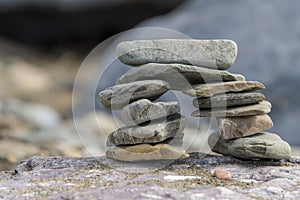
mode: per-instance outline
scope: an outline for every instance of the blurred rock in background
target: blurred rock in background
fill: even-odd
[[[90,49],[105,39],[113,35],[131,28],[139,22],[150,17],[163,14],[169,11],[181,3],[183,0],[170,0],[166,1],[156,0],[73,0],[45,0],[41,1],[37,0],[0,0],[0,34],[11,39],[40,47],[57,48],[58,46],[66,48],[66,46],[75,47],[81,45]]]

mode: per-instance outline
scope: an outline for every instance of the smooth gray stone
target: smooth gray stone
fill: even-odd
[[[257,134],[241,138],[230,140],[223,140],[219,138],[219,133],[217,132],[210,135],[208,142],[213,151],[221,154],[235,157],[245,159],[273,159],[277,160],[284,159],[289,159],[291,156],[291,148],[288,143],[282,140],[278,135],[271,133],[265,132],[257,133]]]
[[[158,144],[154,145],[146,144],[137,144],[139,145],[128,146],[118,147],[114,147],[108,148],[107,152],[106,153],[106,157],[122,161],[132,161],[130,162],[139,161],[163,160],[172,160],[181,159],[189,157],[188,153],[183,149],[179,147],[172,146],[167,144]]]
[[[99,93],[99,97],[102,104],[105,108],[111,110],[120,109],[132,102],[133,102],[140,99],[144,99],[154,100],[158,98],[163,94],[169,90],[170,88],[169,84],[163,81],[159,80],[148,80],[146,81],[139,81],[125,84],[117,85],[110,87]]]
[[[231,81],[227,82],[213,83],[203,84],[193,85],[192,89],[189,89],[183,90],[183,93],[193,97],[210,97],[219,94],[226,93],[247,92],[252,92],[265,89],[265,87],[262,83],[255,81]]]
[[[121,113],[121,117],[123,121],[127,126],[131,126],[141,124],[141,123],[161,118],[180,112],[180,107],[178,102],[159,102],[153,103],[150,101],[146,99],[140,99],[142,100],[135,101],[128,105],[123,108]]]
[[[193,117],[232,117],[245,116],[260,115],[269,113],[271,110],[271,103],[267,101],[263,101],[257,104],[244,106],[238,107],[225,108],[207,109],[203,109],[194,111],[192,114]]]
[[[260,93],[229,93],[227,94],[221,94],[213,96],[214,97],[198,98],[193,100],[193,104],[195,107],[202,108],[222,107],[241,106],[259,103],[265,99],[264,95]]]
[[[231,67],[236,59],[237,53],[237,46],[235,42],[230,40],[203,40],[181,39],[162,39],[160,40],[144,40],[128,41],[120,43],[116,48],[116,52],[119,57],[120,61],[126,64],[134,66],[138,65],[142,65],[148,63],[174,63],[189,64],[208,68],[225,70]]]
[[[172,89],[182,90],[184,88],[191,88],[191,85],[202,83],[212,82],[235,81],[244,81],[246,78],[239,74],[234,74],[227,71],[217,70],[194,66],[190,65],[180,64],[168,64],[152,63],[148,63],[126,73],[119,78],[117,82],[119,84],[133,82],[137,80],[143,80],[156,79],[163,80],[169,83]]]
[[[120,128],[109,135],[107,139],[107,147],[115,146],[124,145],[129,145],[145,143],[158,143],[163,141],[169,138],[175,137],[178,133],[182,132],[185,127],[186,123],[186,118],[180,114],[176,114],[167,117],[167,119],[162,119],[155,121],[148,125],[138,126],[124,127]]]

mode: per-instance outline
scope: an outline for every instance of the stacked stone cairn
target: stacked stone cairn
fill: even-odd
[[[263,131],[272,128],[273,123],[268,114],[271,110],[271,103],[265,100],[265,96],[257,91],[265,89],[264,85],[256,81],[246,81],[245,77],[239,74],[231,73],[227,71],[234,63],[237,56],[237,44],[230,40],[198,40],[176,39],[163,39],[161,40],[139,40],[122,42],[117,47],[116,52],[120,61],[137,68],[126,73],[118,79],[117,85],[108,88],[99,94],[101,102],[106,109],[115,110],[122,109],[121,117],[126,126],[118,129],[109,135],[107,141],[108,149],[106,155],[111,158],[124,161],[163,160],[175,159],[189,157],[182,147],[186,118],[180,114],[180,107],[178,102],[153,102],[169,90],[179,90],[188,95],[195,98],[192,104],[198,109],[191,114],[195,117],[211,117],[216,118],[220,130],[210,135],[208,142],[214,152],[244,159],[288,159],[291,155],[291,147],[277,135]]]

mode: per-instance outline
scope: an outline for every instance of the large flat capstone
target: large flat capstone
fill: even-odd
[[[129,65],[136,66],[145,64],[150,63],[174,63],[189,64],[208,68],[225,70],[232,66],[237,56],[237,46],[235,42],[230,40],[209,40],[175,39],[166,39],[162,40],[142,40],[128,41],[120,43],[116,48],[116,52],[122,62]]]

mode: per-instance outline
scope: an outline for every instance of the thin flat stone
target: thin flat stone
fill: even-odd
[[[203,109],[194,111],[192,114],[193,117],[212,117],[210,116],[217,117],[234,117],[245,116],[260,115],[269,113],[271,110],[271,103],[267,101],[263,101],[257,104],[244,106],[238,107],[225,108],[213,109]]]
[[[174,63],[189,64],[208,68],[225,70],[231,67],[235,61],[237,54],[237,46],[235,42],[230,40],[203,40],[181,39],[162,39],[160,40],[144,40],[128,41],[120,43],[116,48],[116,52],[121,62],[130,65],[134,66],[141,65],[149,63],[167,63],[165,64]]]
[[[245,159],[273,159],[277,160],[284,159],[289,159],[291,156],[291,149],[288,143],[284,141],[277,135],[272,133],[264,132],[258,133],[254,135],[249,136],[230,140],[224,140],[220,139],[218,131],[210,135],[208,142],[213,151],[221,154],[235,157]]]
[[[163,81],[159,80],[148,80],[146,81],[139,81],[125,84],[117,85],[110,87],[99,93],[99,97],[102,104],[106,109],[113,110],[120,109],[132,102],[133,102],[140,99],[145,99],[154,100],[158,98],[163,94],[169,90],[170,88],[169,84]]]
[[[169,64],[151,63],[143,65],[134,70],[129,71],[120,77],[117,82],[119,84],[130,83],[139,80],[147,80],[156,79],[163,80],[169,83],[172,89],[181,90],[185,88],[191,88],[191,85],[202,83],[216,82],[231,81],[244,81],[245,77],[239,74],[234,74],[227,71],[222,71],[204,68],[190,65],[180,64]]]
[[[122,145],[129,145],[145,143],[158,143],[163,141],[169,138],[175,137],[178,133],[182,132],[185,127],[186,123],[186,118],[180,114],[176,114],[167,117],[166,119],[163,118],[156,121],[153,121],[149,124],[141,126],[122,127],[115,131],[110,134],[107,139],[107,147]]]
[[[122,161],[141,161],[162,160],[173,160],[185,158],[189,157],[189,156],[184,149],[166,144],[158,144],[154,145],[144,144],[140,144],[138,145],[122,147],[116,147],[108,148],[107,152],[106,153],[106,157]]]
[[[217,94],[228,93],[252,92],[265,89],[265,87],[262,83],[255,81],[228,81],[230,82],[211,83],[194,85],[192,89],[189,89],[183,90],[183,93],[193,97],[209,97],[213,96]]]
[[[216,95],[211,97],[199,98],[193,100],[193,104],[195,107],[202,108],[213,108],[218,107],[216,108],[222,107],[241,106],[259,103],[265,99],[264,95],[260,93],[230,93],[226,94],[222,94]]]
[[[264,115],[259,115],[251,116],[239,117],[221,118],[217,118],[219,129],[220,137],[223,139],[230,139],[243,137],[255,134],[256,133],[264,131],[273,127],[273,123],[270,117],[266,114]]]
[[[144,122],[150,121],[161,118],[180,112],[180,107],[178,102],[159,102],[153,103],[150,101],[146,99],[140,99],[142,100],[135,101],[128,105],[123,108],[121,113],[121,117],[124,123],[128,126],[132,126],[140,124]]]

